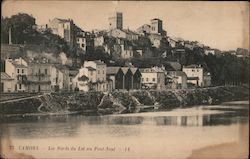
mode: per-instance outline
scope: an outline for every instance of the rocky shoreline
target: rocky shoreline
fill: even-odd
[[[156,111],[153,109],[164,110],[169,110],[180,107],[188,107],[196,105],[206,105],[219,104],[226,101],[249,100],[249,91],[247,87],[231,86],[221,86],[219,87],[214,87],[193,89],[177,90],[156,91],[152,90],[121,91],[117,91],[105,93],[99,92],[88,92],[84,93],[80,92],[74,93],[56,93],[46,94],[28,99],[20,100],[13,102],[1,103],[0,108],[0,116],[23,115],[28,115],[33,114],[42,115],[40,114],[47,115],[60,114],[61,111],[63,115],[68,113],[70,114],[78,112],[88,114],[88,112],[93,112],[98,115],[128,113],[134,113],[144,111],[150,109],[146,111]]]

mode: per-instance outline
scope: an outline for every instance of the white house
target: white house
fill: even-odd
[[[202,87],[204,84],[203,71],[203,67],[200,65],[196,65],[192,64],[194,65],[184,66],[183,67],[183,72],[185,72],[187,76],[187,82],[190,83],[194,84],[194,85]]]
[[[11,79],[12,78],[13,78],[15,82],[14,83],[15,87],[15,91],[27,91],[27,82],[28,66],[27,62],[23,59],[21,58],[19,58],[14,60],[12,59],[6,59],[5,62],[5,73],[9,75]]]
[[[163,69],[158,67],[153,67],[151,68],[146,68],[140,69],[141,75],[141,82],[142,88],[148,88],[152,89],[161,90],[165,89],[165,73]]]
[[[106,74],[106,64],[103,62],[99,60],[94,60],[96,61],[85,61],[82,68],[81,68],[75,78],[73,78],[73,87],[75,87],[83,91],[93,90],[98,91],[103,91],[101,92],[107,91]]]

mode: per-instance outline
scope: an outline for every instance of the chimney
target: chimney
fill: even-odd
[[[11,34],[11,26],[9,29],[9,45],[13,44],[12,43]]]

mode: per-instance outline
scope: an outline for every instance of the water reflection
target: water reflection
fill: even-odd
[[[84,134],[97,134],[99,133],[110,134],[114,136],[121,136],[136,135],[140,134],[139,127],[148,125],[155,126],[169,126],[192,127],[211,126],[228,125],[236,123],[244,123],[248,122],[248,115],[249,107],[247,106],[230,109],[230,108],[223,106],[202,106],[198,108],[196,107],[188,109],[181,109],[181,113],[179,110],[174,110],[170,112],[166,112],[166,115],[157,115],[163,112],[153,112],[154,116],[146,115],[149,113],[145,113],[131,114],[134,116],[124,115],[96,116],[71,115],[59,116],[40,116],[20,117],[20,116],[5,118],[2,121],[1,130],[8,129],[11,135],[16,137],[25,138],[35,138],[58,137],[72,137]],[[184,115],[187,111],[192,113],[188,115]],[[130,126],[134,127],[131,129],[127,128]],[[172,114],[178,112],[176,116]]]

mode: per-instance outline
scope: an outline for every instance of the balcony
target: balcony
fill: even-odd
[[[27,77],[26,75],[25,75],[17,75],[17,83],[20,84],[27,84],[27,80],[28,82]]]

